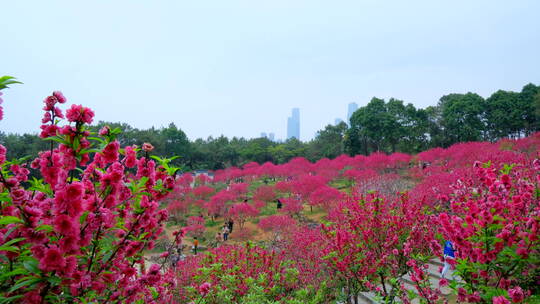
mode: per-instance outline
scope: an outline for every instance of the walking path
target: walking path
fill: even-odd
[[[441,277],[439,270],[443,265],[437,258],[429,260],[428,265],[427,273],[432,289],[440,288],[443,297],[448,297],[451,293],[451,289],[447,286],[439,287],[439,281]],[[376,304],[381,303],[374,292],[362,292],[358,298],[358,304]],[[410,290],[418,293],[414,282],[412,282],[409,274],[407,274],[401,278],[401,281],[404,285],[406,290]],[[452,278],[453,274],[453,270],[449,269],[445,277],[448,279]],[[420,303],[419,299],[414,299],[412,302],[413,304]]]

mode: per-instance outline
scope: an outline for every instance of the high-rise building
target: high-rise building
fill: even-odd
[[[287,134],[286,139],[288,139],[292,136],[291,134],[293,133],[292,128],[292,119],[293,118],[289,117],[287,119]]]
[[[349,123],[352,115],[358,108],[358,104],[357,104],[354,102],[350,103],[349,102],[348,106],[347,123]]]
[[[261,132],[260,137],[262,138],[266,138],[267,136],[266,132]]]
[[[294,137],[299,140],[300,138],[300,115],[299,108],[293,108],[291,117],[288,117],[287,124],[287,139]]]
[[[275,134],[271,132],[271,133],[268,134],[268,138],[270,141],[274,141],[275,139]]]
[[[335,125],[337,125],[341,123],[342,122],[344,121],[340,118],[336,118],[335,121]]]

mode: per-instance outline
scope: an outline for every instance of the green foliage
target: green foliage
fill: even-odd
[[[327,125],[324,129],[317,132],[317,136],[310,142],[307,149],[307,153],[308,159],[315,161],[322,158],[328,158],[332,159],[344,153],[345,149],[344,142],[345,135],[348,127],[346,123],[342,122],[336,125]]]
[[[3,76],[1,77],[0,78],[0,90],[2,90],[10,87],[9,86],[9,85],[14,84],[21,84],[23,83],[15,80],[17,78],[10,76]]]
[[[484,118],[485,102],[483,98],[477,94],[471,93],[465,94],[451,94],[441,97],[439,104],[441,111],[441,126],[446,139],[445,145],[450,145],[457,142],[478,141],[483,138],[483,133],[486,129],[483,122]]]
[[[416,109],[412,104],[404,105],[402,101],[391,98],[387,103],[383,99],[373,98],[366,106],[358,109],[352,116],[350,120],[350,127],[346,133],[345,139],[347,151],[351,154],[362,154],[366,155],[376,151],[393,152],[399,151],[406,152],[417,152],[427,148],[428,117],[425,111]]]
[[[174,156],[170,158],[161,158],[157,156],[154,155],[150,156],[150,157],[158,162],[158,165],[163,167],[169,176],[170,175],[174,175],[178,172],[181,171],[181,168],[176,167],[168,165],[172,162],[172,161],[178,158],[181,158],[178,156]]]

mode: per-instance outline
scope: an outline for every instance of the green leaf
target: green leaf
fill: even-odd
[[[86,220],[87,217],[89,213],[89,211],[85,211],[81,216],[79,220],[80,224],[83,224]]]
[[[12,200],[8,192],[3,192],[5,193],[0,193],[0,201],[3,202],[8,202],[8,203],[12,202]]]
[[[110,132],[111,135],[117,135],[122,133],[122,130],[119,128],[113,128],[115,129],[111,129]]]
[[[25,240],[25,238],[17,238],[13,239],[1,245],[5,246],[9,246],[14,244],[20,241]]]
[[[30,277],[32,278],[24,278],[16,282],[19,282],[12,286],[8,293],[11,293],[23,287],[36,284],[42,281],[42,278]]]
[[[68,142],[63,138],[59,136],[55,136],[51,137],[48,137],[43,140],[55,141],[59,143],[63,144],[67,146],[69,146],[69,142]]]
[[[14,296],[6,298],[1,296],[0,297],[0,304],[9,303],[14,303],[19,302],[14,300],[17,300],[25,296],[23,295],[16,295],[18,296]]]
[[[50,225],[41,225],[35,228],[36,231],[41,231],[52,232],[54,230],[52,226]]]
[[[3,76],[1,77],[0,78],[0,90],[7,88],[9,88],[9,85],[14,84],[22,84],[22,82],[17,81],[16,82],[15,77],[9,76]]]
[[[25,156],[21,158],[11,160],[10,163],[14,164],[18,164],[19,165],[25,163],[31,156],[27,155],[29,156]]]
[[[98,149],[81,149],[80,152],[80,154],[94,153],[98,153],[102,151]]]
[[[17,247],[11,246],[0,246],[0,251],[2,251],[17,252],[19,249]]]
[[[163,159],[155,155],[151,155],[150,158],[151,158],[158,161],[160,163],[164,162],[163,161]]]
[[[3,281],[12,277],[20,275],[28,274],[28,271],[22,268],[18,268],[10,272],[5,273],[0,275],[0,281]]]
[[[79,148],[80,142],[79,138],[77,137],[75,137],[73,143],[73,149],[76,150]]]
[[[23,220],[17,217],[11,216],[1,216],[0,219],[0,225],[7,225],[17,223],[23,223]]]
[[[4,238],[8,238],[11,233],[17,229],[17,226],[13,226],[13,227],[8,230],[8,231],[4,236]]]
[[[62,279],[60,277],[56,276],[51,276],[47,278],[47,281],[52,284],[51,285],[55,286],[59,285],[62,281]]]
[[[88,140],[94,140],[99,142],[103,144],[106,142],[102,139],[98,137],[88,137]]]
[[[154,299],[157,300],[159,296],[159,294],[156,289],[156,288],[152,286],[152,287],[149,288],[151,292]]]
[[[24,268],[30,272],[31,273],[36,274],[40,272],[40,270],[38,266],[38,262],[37,260],[32,258],[31,260],[24,261],[23,264]]]

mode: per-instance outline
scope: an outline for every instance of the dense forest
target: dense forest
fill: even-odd
[[[504,137],[517,138],[523,137],[540,130],[540,87],[533,84],[526,84],[520,92],[498,90],[486,99],[475,93],[457,94],[449,94],[441,97],[437,105],[422,109],[393,98],[387,101],[375,97],[365,106],[360,108],[352,115],[349,124],[328,125],[317,133],[317,137],[306,143],[293,138],[283,142],[273,142],[266,138],[247,139],[243,138],[212,137],[190,141],[184,132],[173,123],[164,128],[137,129],[125,123],[100,122],[93,127],[96,132],[105,125],[123,130],[119,138],[121,145],[140,145],[145,142],[153,143],[157,154],[165,156],[179,155],[175,162],[186,170],[201,169],[220,169],[230,166],[237,166],[253,161],[260,163],[270,161],[276,163],[284,163],[297,156],[301,156],[313,161],[323,158],[333,158],[344,153],[352,155],[361,154],[369,154],[376,151],[416,153],[435,147],[447,147],[457,142],[478,141],[494,141]],[[8,158],[18,158],[26,156],[36,157],[38,151],[46,150],[48,143],[42,140],[36,134],[7,134],[0,131],[0,143],[8,148]]]

